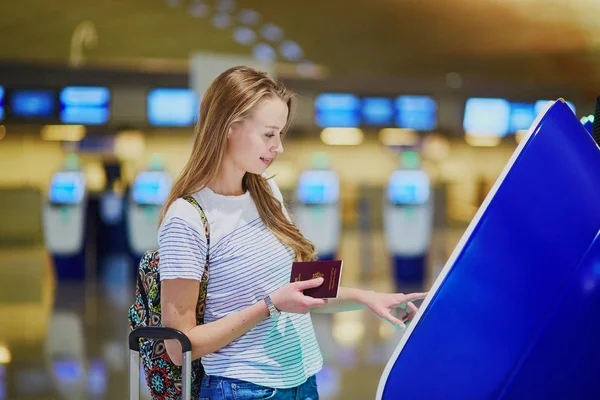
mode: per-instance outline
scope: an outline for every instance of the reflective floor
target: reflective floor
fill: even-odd
[[[88,266],[89,279],[81,283],[55,282],[49,258],[42,247],[0,250],[0,322],[0,400],[51,399],[128,399],[128,386],[127,311],[132,299],[131,266],[126,259],[113,258],[100,268],[96,265]],[[373,399],[381,372],[403,334],[365,310],[328,315],[314,314],[313,320],[326,365],[317,378],[322,399]],[[366,237],[355,231],[343,232],[340,255],[344,260],[343,285],[386,291],[395,290],[381,233],[371,233]],[[429,288],[465,229],[435,230],[432,241],[427,279],[423,287],[402,287],[401,291],[415,291]]]

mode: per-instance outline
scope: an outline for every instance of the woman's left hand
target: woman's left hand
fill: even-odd
[[[425,298],[428,293],[413,293],[409,294],[397,293],[386,293],[372,292],[364,304],[374,313],[374,314],[400,328],[404,328],[406,327],[405,323],[413,319],[418,309],[412,302],[412,301]],[[392,315],[392,310],[398,307],[403,308],[406,313],[402,320],[397,318]]]

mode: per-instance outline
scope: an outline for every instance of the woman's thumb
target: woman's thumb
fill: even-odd
[[[300,281],[295,283],[296,287],[300,290],[317,287],[321,285],[325,279],[321,278],[315,278],[317,279],[312,279],[304,281]]]

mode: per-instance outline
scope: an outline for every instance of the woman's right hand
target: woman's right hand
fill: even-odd
[[[290,283],[282,287],[271,294],[271,299],[274,305],[279,311],[284,312],[307,314],[310,308],[322,306],[327,304],[327,299],[316,299],[303,294],[304,290],[320,286],[324,281],[323,277],[309,280]]]

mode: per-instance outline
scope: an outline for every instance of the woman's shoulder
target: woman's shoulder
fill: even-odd
[[[161,229],[168,224],[174,221],[181,223],[182,222],[199,231],[204,231],[204,226],[199,210],[191,203],[183,198],[178,198],[169,206],[161,225]]]

